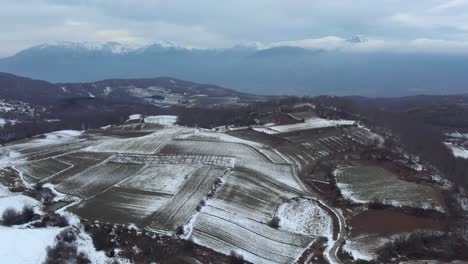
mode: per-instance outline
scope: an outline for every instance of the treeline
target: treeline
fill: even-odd
[[[426,117],[421,119],[419,115],[412,115],[407,112],[390,112],[374,109],[365,109],[361,108],[354,111],[362,118],[363,122],[373,130],[385,129],[389,131],[404,148],[407,153],[418,156],[423,160],[428,162],[436,168],[449,179],[459,185],[468,188],[468,159],[456,158],[448,148],[443,144],[444,138],[444,128],[434,125]]]

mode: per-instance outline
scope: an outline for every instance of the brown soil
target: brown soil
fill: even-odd
[[[389,235],[415,231],[419,229],[432,230],[445,230],[448,224],[442,220],[438,220],[424,217],[413,216],[398,212],[385,210],[367,210],[351,218],[350,222],[352,229],[352,236],[355,237],[364,234],[376,234]]]

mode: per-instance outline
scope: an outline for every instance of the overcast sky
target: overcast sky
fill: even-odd
[[[147,44],[162,40],[172,41],[181,45],[202,48],[221,48],[243,43],[259,42],[265,45],[280,45],[277,43],[310,47],[326,47],[339,48],[346,44],[345,40],[356,35],[361,35],[370,41],[358,48],[364,50],[395,50],[441,52],[468,52],[468,0],[238,0],[232,1],[224,0],[0,0],[0,56],[7,56],[27,47],[48,42],[65,41],[79,42],[84,41],[113,41],[134,44]]]

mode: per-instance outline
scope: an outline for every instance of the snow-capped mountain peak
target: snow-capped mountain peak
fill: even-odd
[[[127,53],[138,49],[142,47],[142,45],[126,44],[115,42],[59,42],[52,42],[39,45],[30,49],[37,49],[41,50],[48,49],[56,49],[58,48],[79,51],[79,50],[94,51],[109,52],[115,54]]]

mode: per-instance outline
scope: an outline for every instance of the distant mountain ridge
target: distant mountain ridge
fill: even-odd
[[[83,98],[109,100],[165,107],[175,105],[193,107],[193,106],[212,107],[222,104],[226,106],[235,105],[241,105],[245,102],[260,100],[264,100],[264,97],[243,93],[215,85],[207,84],[200,84],[168,77],[149,78],[137,79],[110,79],[87,83],[55,83],[18,76],[12,74],[0,72],[0,98],[10,100],[15,100],[36,105],[52,105],[66,100]]]
[[[467,90],[468,78],[468,56],[420,53],[358,52],[345,52],[338,50],[309,49],[285,45],[261,48],[247,45],[224,49],[199,49],[183,47],[171,42],[161,42],[145,46],[132,46],[115,43],[59,43],[37,46],[20,52],[10,57],[0,59],[0,71],[55,82],[93,82],[98,80],[120,78],[147,78],[155,76],[171,76],[178,79],[191,80],[198,83],[214,83],[240,91],[258,94],[285,95],[358,95],[374,97],[390,96],[394,97],[421,94],[446,94],[461,93]],[[349,40],[349,45],[357,45],[366,41],[358,38]]]

